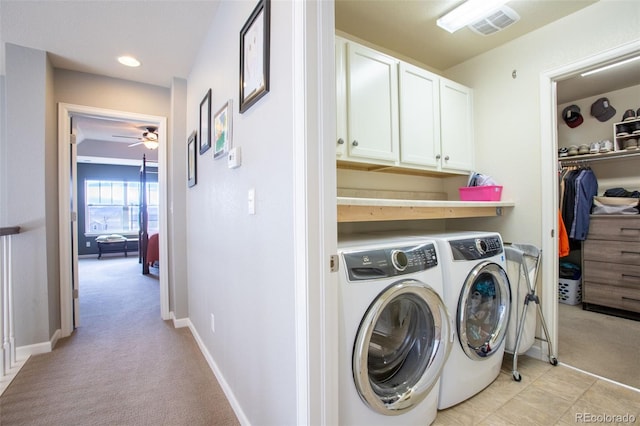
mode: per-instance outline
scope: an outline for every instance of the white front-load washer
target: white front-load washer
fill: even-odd
[[[497,233],[475,232],[458,232],[426,236],[437,241],[445,279],[443,293],[443,297],[450,314],[454,318],[456,338],[441,378],[438,408],[443,409],[453,406],[473,396],[491,384],[499,376],[505,348],[505,337],[508,325],[511,300],[511,291],[506,269],[506,260],[501,236]]]
[[[338,244],[340,258],[339,301],[339,424],[344,425],[429,425],[436,419],[440,376],[451,347],[453,336],[452,324],[442,297],[442,275],[436,243],[428,240],[364,238],[340,240]]]

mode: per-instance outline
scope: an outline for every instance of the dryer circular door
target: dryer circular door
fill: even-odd
[[[492,355],[500,346],[505,338],[508,322],[511,297],[509,280],[505,271],[500,265],[487,261],[476,265],[467,277],[460,294],[457,313],[457,330],[460,343],[465,353],[472,359],[484,359]]]
[[[352,360],[353,373],[355,385],[362,400],[376,412],[386,415],[396,415],[405,412],[420,403],[429,393],[437,382],[451,347],[451,328],[448,313],[440,296],[429,286],[416,280],[409,279],[396,282],[383,290],[371,304],[361,322],[355,341]]]

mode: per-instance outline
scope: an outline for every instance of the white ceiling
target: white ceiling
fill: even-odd
[[[83,0],[61,1],[39,0],[32,1],[13,0],[0,0],[0,74],[5,74],[4,43],[11,43],[49,52],[53,67],[73,70],[141,82],[170,88],[172,77],[187,78],[197,53],[210,26],[218,6],[219,0],[165,0],[123,1]],[[126,54],[136,56],[143,64],[137,68],[128,68],[118,63],[115,58]]]
[[[256,1],[252,0],[128,0],[119,1],[83,0],[59,1],[45,0],[0,0],[0,74],[5,74],[4,43],[11,43],[48,52],[54,67],[102,75],[170,88],[172,77],[186,78],[221,1]],[[590,5],[595,0],[512,0],[508,5],[521,15],[520,21],[500,32],[489,36],[481,36],[466,28],[452,35],[436,26],[435,19],[460,4],[461,0],[336,0],[336,28],[437,70],[444,70]],[[588,84],[567,80],[558,85],[559,102],[578,99],[640,83],[640,60],[630,74],[595,79]],[[113,121],[100,137],[87,128],[83,130],[93,135],[86,140],[109,139],[111,134],[120,134],[141,123],[120,123],[123,127],[117,130],[111,128]],[[138,68],[123,67],[115,59],[122,54],[135,55],[143,64]],[[120,144],[129,144],[129,140],[121,138]],[[228,34],[237,39],[238,34]]]

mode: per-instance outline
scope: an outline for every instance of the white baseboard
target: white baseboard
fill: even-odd
[[[250,425],[250,423],[243,411],[233,392],[224,377],[205,345],[192,322],[187,318],[185,320],[201,351],[219,383],[238,419],[241,425]]]
[[[6,375],[0,377],[0,394],[1,396],[24,365],[31,355],[46,353],[51,352],[57,343],[61,333],[61,329],[57,329],[49,341],[25,346],[16,347],[16,361]]]
[[[16,348],[16,359],[24,361],[24,360],[28,359],[29,356],[39,354],[51,352],[57,343],[60,337],[61,331],[60,329],[57,329],[49,341],[30,345],[22,346]]]
[[[0,396],[2,395],[16,376],[17,374],[26,362],[26,358],[25,360],[17,361],[13,367],[8,371],[6,375],[0,377]]]
[[[170,318],[173,322],[174,328],[180,328],[189,327],[190,325],[190,320],[187,318],[176,319],[175,314],[172,310],[170,313]]]

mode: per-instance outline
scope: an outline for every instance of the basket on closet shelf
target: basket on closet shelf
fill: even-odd
[[[500,201],[503,187],[495,185],[491,185],[487,186],[461,187],[459,189],[460,201]]]

